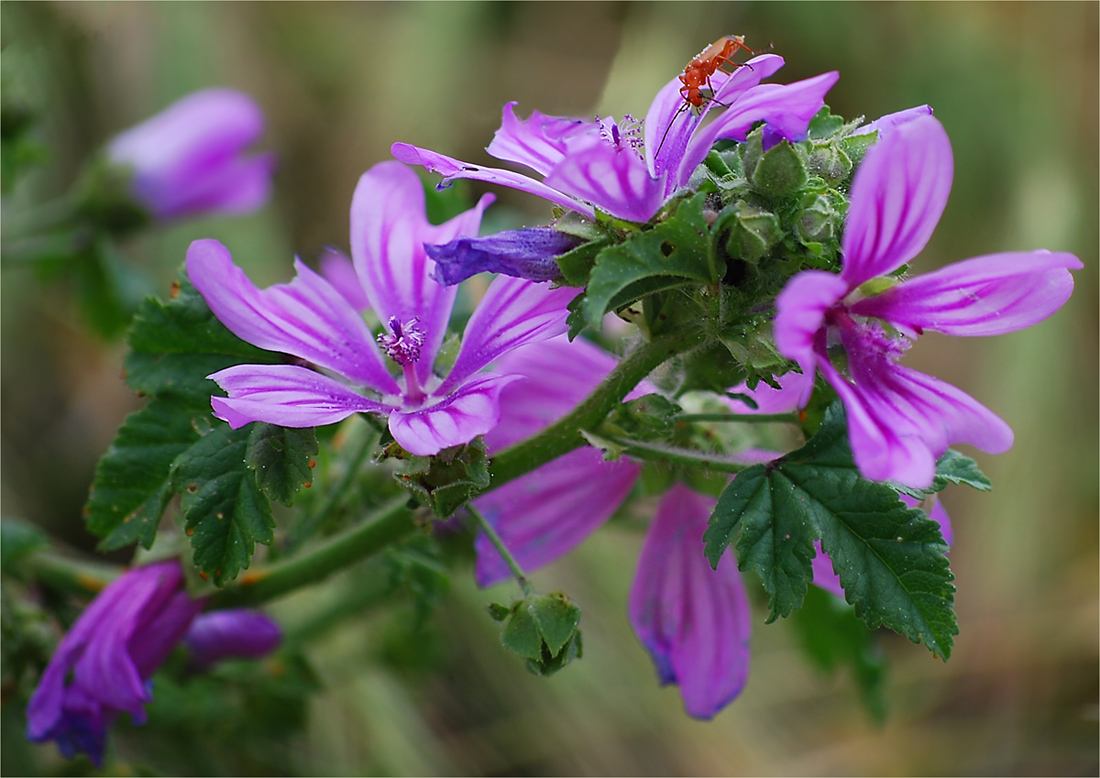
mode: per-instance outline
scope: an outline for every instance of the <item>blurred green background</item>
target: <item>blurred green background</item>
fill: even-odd
[[[399,139],[481,164],[505,101],[519,100],[519,113],[644,115],[652,95],[706,44],[735,32],[786,57],[782,82],[839,69],[842,78],[827,98],[834,114],[872,117],[922,103],[931,103],[955,146],[955,184],[942,224],[913,269],[919,272],[982,253],[1039,248],[1073,251],[1085,262],[1074,296],[1060,313],[1030,330],[983,341],[926,336],[906,362],[959,385],[1006,419],[1016,431],[1015,447],[1002,457],[974,454],[996,488],[990,495],[952,488],[942,498],[957,528],[952,557],[961,634],[948,664],[892,634],[881,637],[892,664],[887,690],[892,715],[881,728],[868,721],[848,676],[820,677],[803,661],[786,624],[766,625],[757,611],[750,682],[742,696],[710,724],[687,719],[674,688],[662,688],[626,620],[626,600],[642,536],[629,527],[608,526],[564,561],[534,577],[543,591],[562,586],[584,607],[585,658],[549,680],[536,679],[501,649],[483,606],[492,595],[475,589],[463,569],[423,635],[423,649],[441,663],[433,670],[387,651],[388,614],[365,615],[311,643],[306,653],[324,688],[311,701],[303,729],[280,742],[280,760],[197,764],[143,747],[140,728],[119,733],[120,757],[168,773],[439,774],[1098,774],[1098,757],[1098,210],[1098,5],[1094,3],[32,3],[6,2],[1,6],[3,46],[20,50],[24,88],[45,108],[39,136],[53,149],[50,166],[17,194],[26,199],[60,193],[73,181],[81,161],[108,138],[195,89],[222,84],[251,92],[270,118],[264,145],[281,158],[273,203],[249,218],[191,221],[128,242],[125,257],[148,274],[151,289],[164,295],[191,239],[220,238],[259,284],[287,280],[293,254],[312,261],[323,246],[347,247],[347,215],[354,184]],[[64,287],[41,285],[25,271],[5,269],[0,294],[3,514],[30,518],[73,546],[92,548],[80,516],[94,466],[126,413],[140,406],[119,378],[123,348],[88,335]],[[19,699],[4,698],[4,772],[67,771],[51,746],[16,750]],[[489,227],[545,222],[550,209],[534,198],[501,190]],[[307,595],[276,604],[272,611],[292,622],[311,608]]]

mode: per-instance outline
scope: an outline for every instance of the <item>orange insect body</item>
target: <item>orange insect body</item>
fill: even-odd
[[[690,61],[679,78],[684,85],[680,91],[686,103],[694,107],[701,107],[705,99],[701,89],[705,87],[714,91],[710,81],[713,74],[727,64],[735,68],[743,66],[733,61],[732,56],[742,48],[750,54],[756,53],[744,44],[744,36],[733,35],[723,37],[706,48]]]

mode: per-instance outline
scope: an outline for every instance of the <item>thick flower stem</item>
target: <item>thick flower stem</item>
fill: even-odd
[[[323,580],[338,570],[347,567],[375,554],[413,534],[417,529],[408,505],[408,497],[402,496],[387,503],[369,519],[329,538],[313,548],[308,548],[296,556],[251,570],[243,574],[236,585],[225,589],[213,597],[212,608],[249,606],[273,599],[294,590]]]
[[[704,337],[701,332],[681,333],[659,337],[643,345],[620,362],[597,388],[575,409],[539,434],[506,449],[492,458],[491,469],[491,488],[496,488],[586,444],[581,431],[594,430],[619,403],[653,370],[669,359],[692,349],[701,343]]]
[[[513,556],[491,523],[471,504],[466,506],[466,510],[475,520],[479,527],[483,531],[505,563],[518,583],[525,596],[533,595],[534,591],[527,579],[525,574],[518,562]]]

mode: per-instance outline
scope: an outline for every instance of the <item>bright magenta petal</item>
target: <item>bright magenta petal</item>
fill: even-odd
[[[825,312],[848,293],[849,287],[842,277],[827,272],[810,270],[801,272],[790,279],[776,299],[777,314],[774,325],[776,347],[782,355],[797,362],[804,376],[813,376],[815,363],[814,346],[818,332],[823,328]],[[813,386],[812,380],[807,380],[803,385],[803,390],[799,400],[800,406],[808,402]]]
[[[211,397],[216,416],[236,428],[253,421],[261,421],[286,427],[301,428],[335,423],[357,412],[388,413],[393,406],[370,400],[335,380],[309,369],[291,365],[238,365],[209,375],[230,397]]]
[[[854,288],[875,277],[888,274],[915,257],[924,247],[931,236],[947,203],[953,176],[953,158],[949,139],[941,124],[931,116],[923,116],[895,127],[868,150],[854,177],[842,243],[843,259],[842,277]]]
[[[433,455],[445,448],[463,444],[490,431],[497,423],[500,417],[499,396],[502,389],[510,382],[519,380],[522,376],[481,373],[432,405],[413,411],[397,410],[390,414],[389,429],[395,440],[408,451],[419,456]]]
[[[1003,253],[978,257],[951,265],[934,272],[911,278],[881,294],[860,300],[851,306],[852,313],[878,318],[917,334],[924,330],[932,330],[958,336],[983,336],[1003,334],[1030,327],[1053,314],[1067,301],[1073,290],[1073,279],[1067,268],[1078,269],[1084,265],[1073,254],[1036,251]]]
[[[372,335],[359,315],[327,281],[300,262],[296,262],[297,276],[290,284],[279,284],[260,291],[234,263],[227,249],[215,240],[200,240],[192,243],[187,254],[187,275],[218,319],[240,338],[261,348],[293,355],[382,392],[395,393],[400,388],[386,370]]]
[[[442,394],[450,391],[503,354],[526,344],[552,338],[567,331],[567,305],[577,293],[575,289],[565,287],[553,288],[548,283],[537,283],[517,278],[498,276],[490,285],[467,324],[459,354],[451,371],[437,392]]]

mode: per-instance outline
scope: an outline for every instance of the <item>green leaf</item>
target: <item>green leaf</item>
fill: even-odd
[[[890,485],[862,479],[852,461],[842,405],[838,400],[828,411],[820,430],[804,447],[765,466],[756,466],[741,473],[721,496],[704,537],[706,554],[713,567],[736,536],[740,569],[756,569],[771,597],[771,621],[801,606],[812,573],[813,541],[819,537],[859,618],[872,628],[883,624],[926,646],[936,655],[948,658],[957,628],[953,607],[954,589],[940,527],[920,510],[907,508]]]
[[[275,523],[268,500],[261,492],[245,460],[251,424],[234,431],[226,425],[219,425],[178,458],[172,473],[173,488],[181,494],[186,529],[192,543],[195,565],[219,586],[232,579],[249,565],[257,542],[268,544],[272,542]]]
[[[268,498],[290,506],[303,485],[311,483],[313,457],[318,453],[318,444],[314,428],[297,429],[285,428],[265,423],[255,423],[249,436],[245,459],[248,468],[253,471],[257,485]]]
[[[934,492],[942,491],[948,484],[963,484],[982,491],[990,491],[993,487],[988,478],[980,470],[975,461],[956,451],[949,449],[937,460],[937,469],[932,488]]]
[[[101,538],[100,549],[111,550],[139,541],[147,548],[151,547],[161,517],[174,492],[171,485],[172,463],[201,437],[200,428],[209,428],[209,408],[196,408],[193,404],[178,398],[155,398],[142,410],[128,415],[114,442],[98,463],[85,512],[86,525],[89,531]]]
[[[581,615],[581,608],[573,603],[561,592],[555,592],[551,594],[536,596],[529,599],[527,607],[541,634],[544,642],[551,655],[557,656],[576,631]]]
[[[588,283],[583,309],[585,320],[597,327],[605,312],[625,305],[655,291],[671,288],[693,282],[715,284],[722,273],[716,266],[707,223],[702,211],[708,193],[701,192],[681,202],[673,217],[646,231],[633,233],[621,244],[602,250],[597,256]]]
[[[813,574],[811,561],[815,555],[813,544],[818,535],[811,518],[800,503],[800,495],[789,481],[761,464],[740,473],[721,495],[704,538],[706,555],[715,569],[729,539],[739,531],[737,546],[738,563],[741,570],[752,569],[759,575],[771,599],[768,624],[800,607]]]
[[[542,638],[536,621],[526,606],[526,601],[518,601],[514,606],[510,617],[501,634],[501,642],[507,649],[528,660],[538,660],[542,657],[543,645]]]
[[[874,633],[859,621],[852,607],[839,598],[815,586],[810,586],[802,608],[792,614],[790,621],[804,651],[816,667],[823,672],[833,674],[846,665],[850,666],[862,700],[872,718],[879,723],[885,721],[886,711],[885,688],[886,660],[874,638]]]

